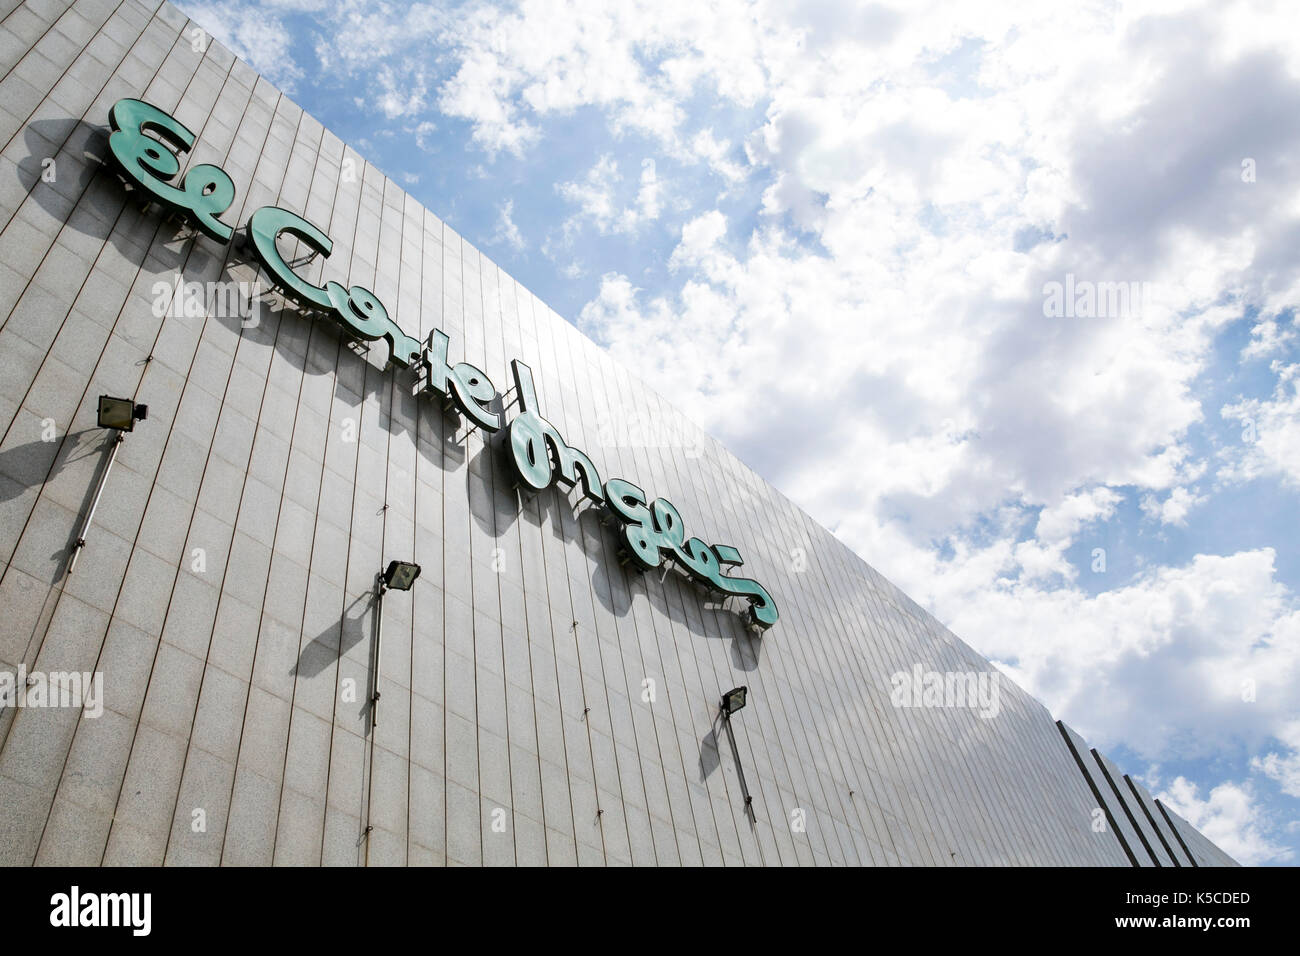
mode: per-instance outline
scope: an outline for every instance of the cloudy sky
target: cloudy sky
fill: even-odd
[[[412,4],[330,0],[181,1],[181,7],[537,294],[661,391],[986,656],[1244,863],[1300,863],[1300,336],[1300,28],[1288,3],[887,4],[686,0]]]

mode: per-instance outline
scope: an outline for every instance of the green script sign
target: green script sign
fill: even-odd
[[[603,481],[595,464],[584,452],[567,444],[559,430],[539,413],[531,369],[517,359],[510,362],[520,410],[506,428],[508,454],[520,487],[539,493],[558,482],[570,488],[580,483],[583,496],[606,509],[617,525],[624,560],[641,571],[659,567],[664,560],[675,561],[691,578],[719,594],[746,598],[749,624],[763,632],[779,619],[774,599],[758,581],[724,574],[724,568],[744,565],[738,549],[686,536],[684,522],[674,505],[663,497],[651,501],[640,487],[619,477]],[[331,281],[317,287],[296,274],[276,246],[281,234],[292,236],[326,259],[332,251],[332,240],[305,218],[281,207],[263,206],[253,213],[246,226],[247,240],[276,287],[304,310],[324,314],[357,339],[387,342],[390,364],[417,369],[419,391],[436,397],[491,434],[504,428],[503,415],[492,410],[500,395],[486,373],[466,362],[448,365],[449,336],[435,328],[424,343],[404,333],[372,290]],[[229,243],[235,230],[219,218],[234,202],[236,187],[221,168],[204,163],[189,170],[177,186],[168,184],[180,171],[178,152],[192,148],[196,136],[171,115],[141,100],[120,99],[110,111],[110,155],[119,171],[135,186],[170,210],[191,217],[199,230],[216,242]]]

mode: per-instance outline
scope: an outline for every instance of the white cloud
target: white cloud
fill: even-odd
[[[1013,553],[1014,560],[1019,566],[1020,580],[1045,579],[1057,574],[1066,579],[1074,578],[1078,572],[1066,558],[1065,552],[1082,528],[1110,517],[1123,496],[1110,488],[1097,487],[1088,491],[1068,496],[1053,506],[1043,508],[1039,514],[1033,539],[1016,543]]]
[[[1276,361],[1272,366],[1277,376],[1277,385],[1272,397],[1266,400],[1250,399],[1227,405],[1221,409],[1222,418],[1241,423],[1241,444],[1228,449],[1229,463],[1222,472],[1225,477],[1237,480],[1248,480],[1267,475],[1276,475],[1294,487],[1300,487],[1300,364],[1284,365]]]
[[[505,244],[517,250],[521,250],[527,245],[517,225],[513,220],[514,199],[508,199],[498,206],[498,217],[497,226],[493,236],[490,241],[495,244]]]
[[[695,157],[704,161],[728,183],[735,183],[746,177],[746,168],[729,158],[732,146],[729,141],[716,139],[712,128],[706,128],[699,131],[691,140],[690,151]]]
[[[562,4],[555,0],[525,0],[509,11],[479,4],[447,26],[441,38],[455,48],[459,68],[442,87],[441,110],[472,122],[474,139],[490,151],[506,148],[519,151],[537,138],[540,120],[591,105],[604,111],[614,132],[637,131],[677,150],[691,92],[708,87],[719,99],[750,106],[767,90],[760,47],[768,39],[758,26],[754,6],[744,0],[718,0],[709,4],[637,1],[614,4],[591,0]]]
[[[433,147],[432,135],[438,128],[436,124],[431,121],[424,120],[417,123],[412,127],[409,127],[407,131],[413,134],[417,145],[420,149],[428,151]]]
[[[1013,667],[1018,680],[1102,750],[1121,742],[1146,759],[1199,758],[1243,745],[1256,749],[1277,736],[1294,716],[1294,687],[1300,679],[1300,602],[1295,594],[1277,581],[1271,549],[1220,556],[1199,555],[1185,566],[1150,569],[1131,583],[1092,595],[1074,587],[1041,588],[1033,581],[1014,580],[1014,561],[1003,552],[960,554],[951,562],[927,561],[935,576],[929,595],[957,634],[981,634],[981,650]]]
[[[457,75],[443,85],[438,100],[439,109],[447,115],[473,119],[473,140],[490,154],[505,151],[519,155],[540,137],[538,127],[518,116],[518,111],[504,98],[513,83],[494,56],[487,54],[464,57]]]
[[[1256,324],[1252,330],[1252,339],[1242,351],[1243,360],[1263,358],[1295,348],[1298,340],[1295,327],[1286,328],[1275,318],[1269,318]],[[1295,299],[1300,299],[1300,295],[1296,295]]]
[[[1144,495],[1140,501],[1140,508],[1147,517],[1164,525],[1185,526],[1187,517],[1190,511],[1208,500],[1207,496],[1194,494],[1185,487],[1180,486],[1174,488],[1162,502],[1153,494]]]
[[[1262,757],[1252,758],[1252,767],[1279,782],[1284,793],[1294,796],[1300,797],[1300,719],[1286,723],[1279,731],[1277,736],[1280,742],[1290,749],[1290,753],[1280,753],[1272,751]]]
[[[287,93],[292,94],[304,75],[303,71],[291,54],[292,35],[279,17],[267,14],[262,7],[249,2],[215,3],[186,0],[178,5],[186,14],[239,57],[254,67],[271,82]],[[287,13],[312,8],[310,3],[287,3],[280,5]]]
[[[1120,577],[1114,552],[1102,593],[1066,555],[1082,544],[1087,555],[1127,489],[1162,524],[1179,525],[1207,501],[1190,484],[1207,468],[1187,440],[1206,415],[1195,389],[1223,327],[1254,307],[1281,308],[1300,277],[1290,238],[1300,223],[1299,129],[1277,119],[1300,106],[1286,32],[1226,40],[1223,23],[1242,13],[1199,6],[1148,15],[1125,4],[1062,16],[1047,8],[942,5],[863,23],[859,32],[831,30],[839,15],[809,19],[790,45],[760,44],[771,81],[765,123],[745,142],[749,161],[772,181],[764,195],[765,222],[735,242],[722,210],[700,211],[686,223],[671,261],[677,285],[643,292],[629,276],[607,274],[578,323],[666,394],[983,653],[995,657],[1053,709],[1105,746],[1123,741],[1151,760],[1272,741],[1290,717],[1300,640],[1295,594],[1277,580],[1271,549],[1199,555],[1181,567],[1152,566],[1130,581]],[[1094,282],[1145,281],[1164,293],[1135,316],[1052,320],[1043,311],[1043,282],[1070,274]],[[1229,410],[1255,416],[1260,436],[1245,465],[1300,474],[1300,401],[1288,379],[1271,401]],[[1271,182],[1241,183],[1237,153],[1246,138],[1274,158]],[[1241,702],[1240,683],[1251,678],[1270,691],[1249,707]]]
[[[662,211],[661,186],[657,176],[655,160],[648,157],[643,159],[641,165],[640,184],[634,208],[635,212],[631,221],[633,227],[643,222],[657,219]]]
[[[390,66],[386,64],[379,67],[374,74],[374,81],[379,88],[370,90],[366,97],[357,98],[357,105],[366,110],[372,102],[388,119],[403,117],[415,117],[423,111],[426,104],[427,82],[422,71],[398,73]]]
[[[655,161],[651,158],[642,159],[638,190],[628,206],[621,206],[618,196],[623,178],[615,159],[609,154],[600,157],[582,180],[558,183],[555,190],[564,198],[579,207],[578,212],[565,223],[565,232],[569,235],[576,231],[582,219],[590,220],[601,234],[630,233],[659,218],[663,208],[661,193],[662,187],[657,175]]]
[[[601,232],[607,232],[615,222],[617,214],[614,196],[616,185],[620,177],[616,161],[609,155],[603,155],[581,181],[574,181],[557,184],[556,189],[562,197],[578,206],[580,215],[592,220]]]
[[[1068,496],[1050,508],[1045,508],[1040,512],[1035,533],[1040,540],[1050,542],[1071,541],[1082,526],[1098,519],[1108,517],[1114,512],[1114,508],[1122,499],[1122,495],[1109,488],[1099,487],[1089,492]]]

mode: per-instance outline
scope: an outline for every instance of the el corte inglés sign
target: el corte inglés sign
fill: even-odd
[[[617,525],[624,561],[641,570],[657,569],[665,560],[677,563],[693,580],[720,594],[745,598],[749,623],[762,632],[779,620],[773,596],[757,581],[725,574],[723,569],[744,564],[737,548],[686,536],[684,521],[672,503],[662,497],[650,501],[643,489],[623,478],[602,479],[596,466],[584,452],[567,444],[559,430],[540,414],[530,367],[517,359],[510,362],[520,410],[508,424],[491,407],[500,403],[497,390],[486,374],[468,362],[448,363],[449,336],[435,328],[423,343],[401,331],[375,293],[357,284],[347,288],[334,280],[317,287],[295,273],[276,247],[280,235],[292,236],[323,257],[330,256],[333,241],[313,224],[289,209],[266,205],[254,211],[246,226],[247,240],[275,286],[303,310],[328,316],[354,338],[387,342],[390,364],[417,370],[419,391],[440,399],[490,434],[505,428],[510,462],[522,488],[540,492],[558,481],[570,488],[580,483],[583,496],[607,510]],[[187,218],[202,234],[219,243],[230,243],[235,229],[219,218],[234,202],[236,191],[230,176],[220,167],[203,163],[188,170],[178,186],[169,184],[180,172],[178,153],[191,149],[196,136],[171,115],[139,99],[120,99],[110,111],[110,151],[115,166],[150,199]]]

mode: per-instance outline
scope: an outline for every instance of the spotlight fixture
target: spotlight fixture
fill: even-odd
[[[147,420],[148,406],[144,404],[137,404],[130,399],[101,395],[98,401],[97,424],[103,428],[110,428],[125,432],[133,431],[135,421]]]
[[[746,704],[747,690],[747,686],[740,686],[729,691],[722,698],[722,708],[724,715],[729,716],[743,708]]]
[[[378,706],[381,696],[379,687],[382,661],[382,644],[383,602],[385,593],[389,590],[409,591],[421,572],[421,566],[413,562],[391,560],[385,569],[375,575],[374,586],[375,628],[373,646],[373,666],[371,670],[370,715],[370,728],[368,735],[373,735],[378,725]],[[372,736],[370,751],[371,766],[367,776],[367,816],[363,837],[367,837],[374,829],[370,822],[371,793],[374,777],[373,769],[374,745]],[[367,841],[367,859],[370,846]]]
[[[377,574],[375,580],[375,618],[374,663],[372,674],[371,715],[371,727],[377,726],[378,702],[380,698],[379,683],[382,647],[382,610],[384,593],[389,589],[409,591],[420,574],[421,568],[417,563],[395,560],[391,560],[384,571]]]
[[[752,806],[753,799],[748,789],[731,721],[732,714],[744,708],[747,701],[747,686],[739,686],[725,693],[721,700],[721,716],[736,764],[738,778],[744,802],[745,811],[753,824],[756,820]]]
[[[381,576],[385,587],[403,591],[410,590],[421,571],[420,565],[410,562],[392,560]]]
[[[94,514],[103,494],[110,471],[115,461],[118,450],[126,432],[132,431],[136,421],[147,419],[148,405],[134,403],[132,399],[118,398],[102,394],[98,399],[97,420],[99,427],[114,430],[110,454],[99,476],[89,509],[84,518],[76,538],[68,564],[67,573],[73,573],[80,554],[86,545],[86,536],[91,526]]]

